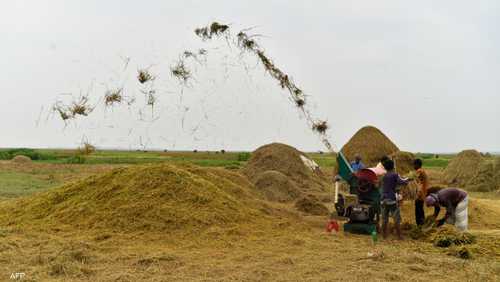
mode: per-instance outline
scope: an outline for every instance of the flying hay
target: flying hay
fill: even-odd
[[[56,102],[53,107],[53,111],[58,112],[60,116],[63,121],[76,118],[79,115],[84,116],[88,116],[92,112],[94,108],[89,105],[89,100],[88,96],[82,96],[77,100],[72,102],[71,105],[66,105],[61,102]]]
[[[187,68],[184,61],[183,60],[179,60],[175,66],[171,67],[171,74],[176,78],[183,84],[187,84],[188,82],[192,77],[191,71]]]
[[[318,122],[305,107],[306,103],[306,96],[303,92],[293,81],[290,76],[275,65],[272,59],[269,58],[260,44],[255,40],[259,35],[247,33],[249,29],[245,29],[237,33],[236,36],[237,40],[235,44],[241,51],[243,53],[253,54],[262,64],[267,73],[278,82],[281,88],[288,91],[290,99],[301,112],[314,132],[318,133],[322,142],[329,151],[334,152],[333,147],[326,134],[328,127],[326,122],[322,121]],[[213,35],[209,27],[195,29],[195,33],[204,40],[212,39]],[[229,26],[223,25],[222,32],[227,33],[226,38],[230,36],[229,31]],[[210,26],[217,27],[221,26],[219,23],[215,22]]]
[[[198,36],[203,40],[207,40],[211,39],[215,36],[219,37],[223,35],[229,36],[228,34],[229,26],[224,24],[221,24],[217,22],[214,22],[208,26],[200,28],[196,28],[194,32]]]
[[[123,88],[117,88],[119,89],[109,90],[105,93],[104,101],[105,99],[105,105],[107,106],[111,106],[115,104],[120,104],[123,100],[123,96],[122,94]]]
[[[143,84],[149,81],[151,81],[155,79],[155,77],[151,74],[150,74],[148,70],[144,69],[140,70],[138,70],[138,74],[137,78],[140,83]]]
[[[328,125],[326,121],[316,121],[313,125],[312,129],[317,132],[321,134],[323,134],[327,131],[328,127]]]

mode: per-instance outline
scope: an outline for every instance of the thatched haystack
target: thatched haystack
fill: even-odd
[[[347,158],[350,161],[354,160],[355,155],[359,154],[363,160],[364,164],[368,166],[375,166],[383,156],[388,156],[399,151],[398,147],[383,133],[375,127],[371,126],[365,126],[355,133],[349,141],[343,146],[341,150]]]
[[[270,171],[279,172],[285,176],[298,187],[301,192],[318,192],[325,191],[326,183],[325,184],[326,179],[321,174],[314,171],[304,163],[301,157],[306,155],[291,146],[279,143],[272,143],[259,148],[251,154],[251,157],[243,171],[246,176],[255,184],[261,174]]]
[[[464,150],[457,155],[454,159],[452,159],[444,171],[444,179],[447,184],[463,188],[467,186],[468,182],[478,174],[483,158],[479,152],[475,150]]]
[[[28,163],[32,162],[31,158],[28,157],[23,155],[16,155],[11,161],[15,163]]]

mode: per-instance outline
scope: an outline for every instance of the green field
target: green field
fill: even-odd
[[[37,192],[43,191],[61,184],[97,173],[104,172],[116,167],[137,164],[158,163],[162,162],[178,164],[190,164],[209,167],[220,167],[232,170],[243,168],[251,156],[250,152],[199,152],[177,151],[168,152],[156,151],[134,151],[100,150],[86,156],[80,155],[74,150],[64,150],[42,149],[38,150],[26,149],[0,149],[0,156],[6,152],[21,152],[37,158],[32,163],[12,165],[9,161],[1,161],[0,168],[0,199],[5,199],[27,195]],[[423,159],[425,167],[440,169],[445,168],[453,155],[444,155],[437,158],[431,154],[416,154]],[[307,155],[327,171],[335,168],[336,162],[334,155],[326,153],[307,153]]]

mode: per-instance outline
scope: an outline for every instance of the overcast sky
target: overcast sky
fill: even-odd
[[[290,74],[311,100],[314,114],[329,121],[331,141],[339,148],[363,125],[374,125],[388,135],[401,149],[416,152],[448,152],[471,148],[483,151],[500,151],[500,1],[387,1],[224,1],[30,0],[3,1],[0,13],[0,93],[1,97],[0,124],[0,147],[75,147],[84,139],[100,147],[139,148],[252,150],[261,145],[275,141],[287,143],[304,150],[320,150],[324,148],[283,92],[251,57],[243,58],[225,42],[203,42],[194,36],[193,29],[215,20],[230,24],[233,31],[254,26],[251,31],[262,35],[258,40],[276,64]],[[188,87],[182,87],[168,72],[182,51],[204,48],[210,52],[204,65],[192,65],[195,81]],[[57,100],[67,102],[81,94],[88,94],[95,109],[88,117],[65,123],[49,110]],[[158,101],[154,109],[146,107],[135,76],[138,69],[146,67],[157,76],[154,84]],[[138,98],[136,104],[105,109],[102,100],[105,90],[123,86],[126,96]]]

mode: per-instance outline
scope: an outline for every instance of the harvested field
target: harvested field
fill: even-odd
[[[492,230],[500,229],[500,212],[496,200],[472,199],[470,205],[471,232],[476,238],[476,243],[465,246],[473,258],[463,261],[458,247],[436,248],[431,241],[409,240],[395,241],[391,238],[374,246],[368,236],[339,233],[328,236],[324,230],[328,217],[325,212],[326,207],[313,196],[307,196],[315,206],[322,205],[321,212],[302,212],[296,206],[303,198],[283,202],[264,200],[262,192],[241,173],[221,168],[203,168],[191,165],[158,164],[121,167],[112,166],[40,164],[35,162],[26,166],[6,162],[0,164],[4,170],[22,173],[45,173],[58,170],[68,174],[69,179],[79,179],[76,175],[90,176],[37,195],[0,202],[0,213],[2,262],[0,272],[20,268],[34,280],[107,281],[139,281],[160,279],[171,280],[202,280],[209,281],[232,280],[260,281],[289,280],[341,280],[348,276],[356,277],[354,281],[370,279],[385,280],[388,272],[379,269],[386,269],[392,273],[391,279],[400,280],[417,273],[422,279],[463,280],[463,275],[484,280],[498,279],[500,273],[494,261],[500,254],[496,245],[500,236]],[[413,202],[404,202],[402,217],[405,221],[413,221]],[[266,174],[279,175],[290,180],[284,173],[272,172]],[[331,260],[340,255],[342,260]]]
[[[500,147],[500,131],[495,123],[498,85],[494,74],[499,72],[500,33],[491,32],[500,15],[492,1],[480,5],[457,3],[451,9],[440,3],[343,3],[256,2],[188,1],[122,1],[119,5],[62,1],[55,7],[32,3],[23,8],[15,1],[5,1],[3,7],[19,26],[3,28],[7,40],[0,57],[10,74],[1,81],[5,104],[0,157],[0,281],[423,281],[500,281]],[[414,201],[420,182],[413,168],[414,158],[419,158],[430,179],[428,194],[449,186],[467,190],[467,209],[456,200],[464,195],[447,190],[434,200],[442,206],[440,214],[433,215],[434,208],[425,207],[425,224],[414,224],[420,201]],[[383,215],[390,201],[401,212],[403,235],[391,217],[388,235]],[[413,181],[404,186],[396,175],[387,175],[382,165],[404,177]],[[454,153],[473,141],[482,152],[471,150]],[[377,123],[390,137],[374,126],[352,129],[353,125]],[[348,165],[360,155],[364,168]],[[354,133],[339,151],[337,142]],[[269,142],[291,142],[299,147],[278,143],[255,146]],[[449,223],[458,219],[462,232]],[[462,216],[468,211],[467,227]]]

